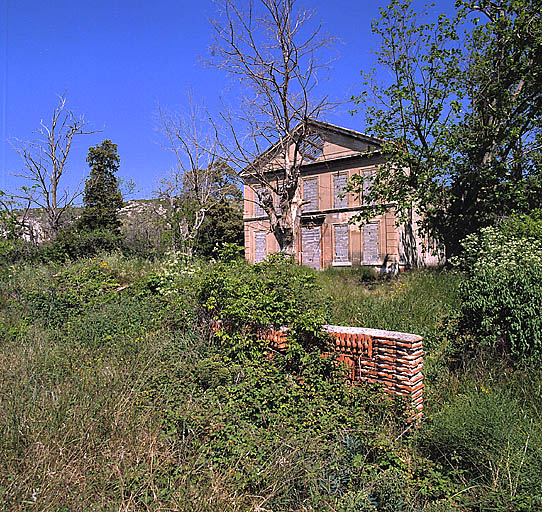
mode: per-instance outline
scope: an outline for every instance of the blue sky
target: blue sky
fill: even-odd
[[[118,144],[121,165],[119,176],[134,180],[138,190],[137,197],[150,197],[158,179],[173,166],[172,155],[161,147],[155,119],[158,104],[168,109],[182,108],[186,101],[186,90],[192,88],[195,98],[202,100],[211,111],[218,106],[221,96],[235,93],[235,86],[225,74],[200,63],[208,54],[212,32],[208,19],[216,11],[212,1],[159,0],[138,2],[122,0],[0,0],[0,65],[0,189],[13,189],[18,183],[10,174],[23,168],[18,156],[7,142],[14,137],[30,140],[41,119],[48,122],[57,103],[57,95],[66,92],[68,107],[77,114],[83,114],[92,128],[102,132],[78,138],[71,153],[65,183],[72,186],[87,175],[88,169],[85,159],[88,148],[107,138]],[[361,90],[360,70],[372,67],[378,42],[371,33],[370,25],[383,1],[314,0],[310,3],[299,0],[299,4],[313,7],[329,33],[342,39],[337,48],[339,57],[333,64],[326,87],[334,98],[344,100]],[[362,115],[351,116],[346,105],[328,117],[330,122],[356,129],[363,127]],[[436,9],[451,12],[454,1],[439,1]]]

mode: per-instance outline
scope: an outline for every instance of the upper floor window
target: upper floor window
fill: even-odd
[[[369,196],[371,189],[373,181],[373,171],[364,171],[362,175],[363,175],[363,184],[362,195],[363,205],[370,205],[375,203],[369,200]]]
[[[258,191],[260,187],[254,190],[254,217],[262,217],[266,216],[266,214],[263,208],[260,203],[260,200],[258,195]]]
[[[347,198],[345,194],[345,190],[347,178],[347,174],[337,174],[333,176],[334,190],[334,208],[342,208],[347,207]]]
[[[312,178],[305,178],[303,181],[303,199],[305,203],[303,207],[303,211],[313,211],[318,210],[318,180],[317,176]]]

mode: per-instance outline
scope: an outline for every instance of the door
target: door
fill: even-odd
[[[321,258],[321,231],[320,227],[311,228],[305,227],[302,230],[302,263],[305,265],[315,269],[320,270],[321,266],[320,262]]]

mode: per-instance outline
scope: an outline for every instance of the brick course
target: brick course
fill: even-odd
[[[349,378],[353,382],[381,383],[386,392],[406,397],[411,403],[414,421],[421,419],[423,412],[423,393],[424,387],[422,370],[423,366],[423,338],[417,335],[376,329],[325,325],[324,329],[331,335],[335,342],[334,351],[339,354],[337,359],[349,368]],[[269,339],[271,349],[281,352],[287,349],[287,329],[267,330],[259,334],[265,339]]]

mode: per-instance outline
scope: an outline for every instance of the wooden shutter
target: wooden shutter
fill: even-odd
[[[267,253],[266,248],[266,232],[262,231],[254,233],[255,241],[255,262],[258,263],[262,261],[266,258]]]
[[[259,202],[259,198],[256,189],[254,192],[254,202],[255,200],[254,207],[254,217],[262,217],[266,216],[266,214]]]
[[[320,269],[320,261],[321,249],[320,245],[321,239],[321,231],[319,226],[314,228],[302,228],[302,263],[305,265],[318,270]]]
[[[318,191],[318,180],[315,176],[315,178],[307,178],[303,180],[303,199],[307,202],[303,207],[303,211],[314,211],[318,210],[318,199],[317,195]]]
[[[334,187],[334,208],[342,208],[347,207],[347,198],[345,194],[343,197],[340,196],[346,193],[344,190],[346,186],[347,177],[346,174],[333,175]]]
[[[350,263],[349,252],[349,246],[348,227],[345,223],[341,225],[333,225],[334,247],[334,263]]]
[[[363,182],[363,191],[362,189],[363,198],[362,196],[363,201],[363,205],[371,205],[375,203],[373,202],[369,202],[368,199],[368,195],[372,186],[373,178],[373,172],[371,171],[364,171],[363,174],[364,181]]]
[[[370,264],[380,263],[379,258],[379,242],[378,237],[379,233],[378,224],[374,223],[363,225],[363,263]]]

